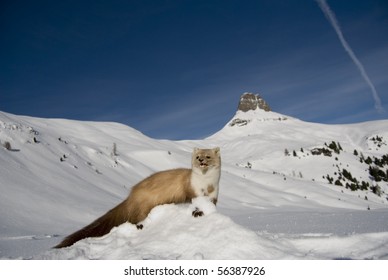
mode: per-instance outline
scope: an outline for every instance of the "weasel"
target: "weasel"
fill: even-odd
[[[217,204],[221,164],[220,149],[219,147],[212,149],[204,149],[194,148],[192,155],[192,169],[181,168],[163,171],[155,173],[135,185],[126,199],[108,212],[85,227],[68,236],[59,244],[53,248],[61,248],[70,246],[78,241],[88,237],[99,237],[109,233],[112,228],[127,222],[137,225],[138,230],[144,227],[139,223],[145,219],[149,213],[155,206],[172,203],[188,203],[194,198],[200,196],[208,196],[211,201],[215,204]],[[197,208],[191,213],[195,217],[202,216],[203,212]]]

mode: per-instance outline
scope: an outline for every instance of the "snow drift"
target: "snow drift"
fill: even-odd
[[[66,259],[254,259],[264,257],[263,248],[260,244],[258,236],[253,232],[234,223],[231,219],[216,212],[213,204],[206,199],[198,198],[191,204],[176,205],[172,204],[155,207],[145,221],[143,230],[138,230],[135,225],[127,223],[115,228],[106,236],[99,238],[90,238],[83,240],[68,248],[59,250],[52,250],[41,258]],[[205,216],[194,218],[191,214],[195,207],[203,209]]]
[[[388,250],[388,233],[373,233],[357,235],[339,236],[329,233],[279,234],[275,234],[264,231],[256,233],[235,223],[229,218],[217,212],[214,205],[205,198],[196,198],[192,204],[176,205],[172,204],[155,207],[145,221],[143,230],[138,230],[135,225],[127,223],[115,228],[108,234],[100,238],[88,238],[78,242],[71,247],[59,250],[54,249],[33,258],[44,259],[141,259],[192,259],[196,260],[207,259],[219,259],[223,260],[232,259],[349,259],[357,258],[372,259],[386,258]],[[192,217],[191,213],[196,207],[203,209],[205,216],[196,218]],[[341,250],[337,251],[339,245]]]

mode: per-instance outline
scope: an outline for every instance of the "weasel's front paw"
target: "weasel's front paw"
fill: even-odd
[[[142,230],[143,229],[143,225],[141,224],[137,224],[136,226],[138,230]]]
[[[203,211],[202,211],[197,208],[194,208],[196,209],[192,212],[192,216],[195,217],[199,217],[204,215]]]

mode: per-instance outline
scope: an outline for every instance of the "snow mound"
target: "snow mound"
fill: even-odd
[[[382,232],[340,235],[322,232],[312,233],[273,233],[266,231],[253,231],[235,223],[228,217],[217,212],[215,206],[204,197],[194,199],[192,204],[168,204],[155,207],[143,222],[144,228],[139,231],[134,224],[126,223],[112,229],[110,233],[100,238],[88,238],[80,241],[70,247],[61,249],[52,249],[40,255],[35,255],[33,259],[52,259],[57,260],[70,259],[121,260],[125,259],[144,260],[204,260],[218,260],[289,259],[388,259],[388,232]],[[204,216],[196,218],[192,216],[192,212],[196,207],[204,211]]]
[[[205,198],[195,198],[192,204],[169,204],[155,207],[143,223],[144,229],[138,230],[135,225],[128,223],[123,224],[115,228],[108,234],[99,238],[90,238],[80,241],[68,248],[51,250],[42,255],[34,258],[53,259],[171,259],[260,259],[269,257],[262,254],[265,251],[257,234],[235,223],[229,218],[217,212],[214,205]],[[190,213],[197,207],[204,212],[204,216],[195,218]]]

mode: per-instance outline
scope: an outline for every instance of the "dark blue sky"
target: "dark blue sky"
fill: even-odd
[[[133,127],[151,137],[173,139],[192,139],[205,137],[219,130],[235,113],[240,95],[245,92],[260,93],[275,111],[309,121],[327,123],[348,123],[387,118],[387,112],[379,113],[375,108],[375,100],[369,87],[341,44],[334,30],[315,0],[282,1],[266,0],[254,0],[132,1],[78,1],[22,1],[2,0],[0,6],[0,110],[11,113],[41,117],[120,122]],[[376,89],[384,109],[388,111],[388,2],[384,0],[327,1],[337,18],[345,38],[368,74]]]

